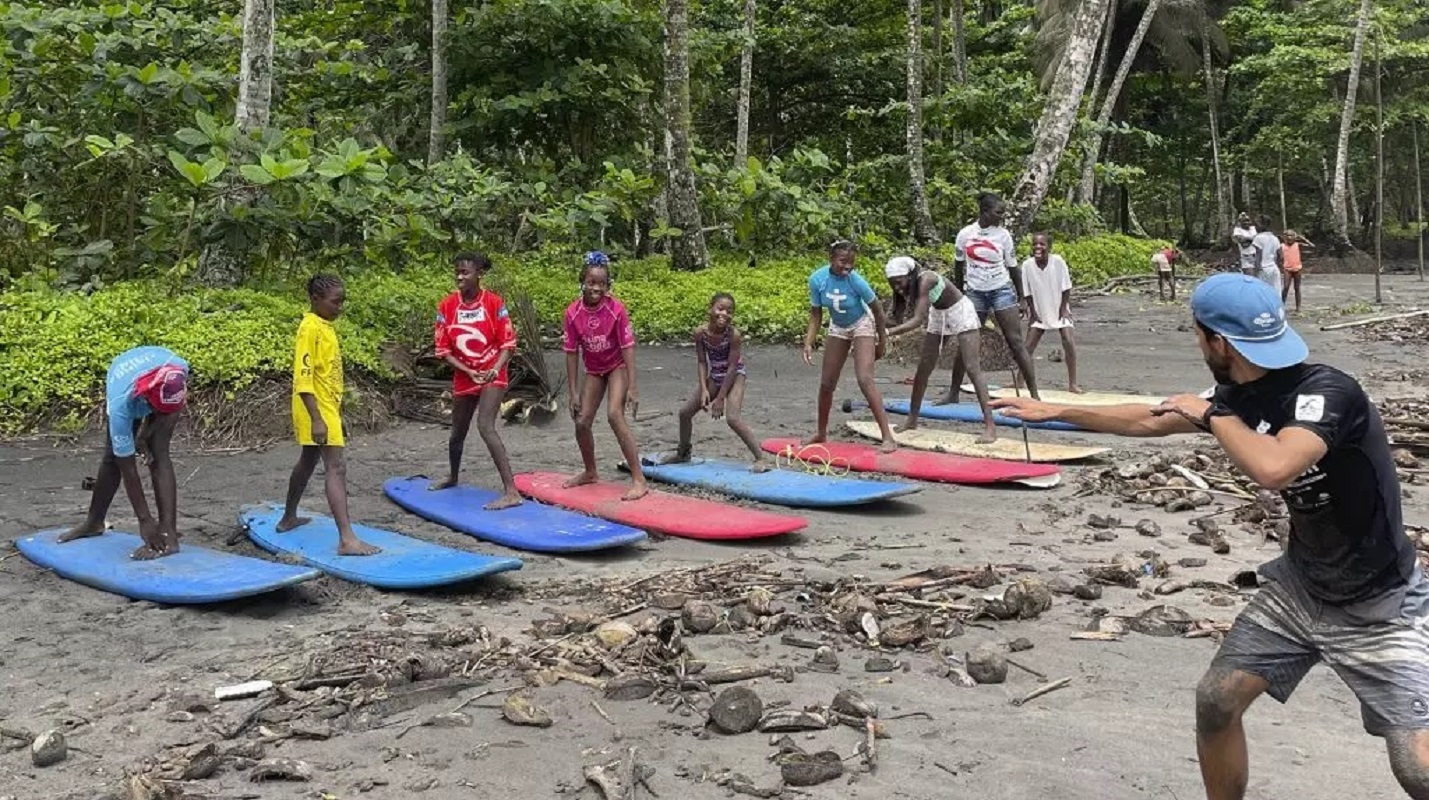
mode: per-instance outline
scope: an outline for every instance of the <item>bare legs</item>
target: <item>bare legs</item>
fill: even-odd
[[[439,490],[457,485],[465,443],[473,416],[477,421],[478,432],[486,446],[502,482],[503,492],[500,497],[484,505],[486,510],[498,510],[520,505],[522,500],[514,485],[514,478],[508,455],[496,426],[496,421],[505,392],[505,388],[489,386],[476,395],[462,395],[454,398],[452,427],[448,448],[450,470],[448,479],[431,485],[430,489]]]
[[[1076,353],[1074,340],[1071,328],[1067,327],[1059,329],[1068,375],[1068,390],[1073,393],[1080,394],[1085,392],[1080,388],[1077,378]],[[1044,333],[1042,328],[1032,327],[1026,345],[1029,355],[1034,353]]]
[[[381,549],[359,539],[351,527],[347,504],[345,455],[342,447],[330,446],[304,445],[290,478],[284,515],[276,527],[277,532],[286,532],[309,522],[311,518],[297,517],[297,510],[308,483],[320,459],[324,465],[324,483],[326,498],[339,534],[338,555],[364,556],[378,553]]]
[[[884,452],[893,452],[897,447],[880,394],[874,381],[874,371],[877,340],[873,337],[861,336],[851,340],[827,336],[822,364],[817,410],[817,429],[815,435],[805,440],[804,445],[827,441],[827,430],[834,396],[841,373],[851,351],[853,355],[857,382],[879,426],[883,441],[880,449]]]
[[[567,488],[595,482],[598,478],[593,437],[593,420],[603,395],[606,401],[608,421],[617,439],[623,458],[631,473],[633,487],[623,495],[622,500],[637,500],[649,492],[641,467],[638,446],[625,418],[625,407],[630,377],[623,366],[603,376],[586,374],[581,391],[581,408],[576,420],[576,436],[584,467],[583,472],[564,482]]]
[[[1295,299],[1295,311],[1300,312],[1302,300],[1301,293],[1301,273],[1298,269],[1294,271],[1286,271],[1284,274],[1284,283],[1282,289],[1282,303],[1286,303],[1293,284]]]
[[[746,380],[745,375],[736,375],[725,399],[723,414],[726,422],[750,451],[754,458],[753,471],[762,472],[768,469],[763,453],[751,429],[742,419],[742,406],[745,392]],[[693,418],[701,409],[701,392],[697,389],[679,411],[679,444],[672,462],[681,462],[690,460]],[[717,393],[719,387],[712,385],[707,388],[716,390],[710,396]]]
[[[1252,674],[1213,665],[1200,682],[1196,695],[1197,750],[1207,800],[1243,800],[1249,776],[1248,756],[1242,720],[1244,712],[1269,686],[1265,680]]]

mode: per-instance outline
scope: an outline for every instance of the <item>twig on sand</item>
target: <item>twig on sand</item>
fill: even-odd
[[[1071,677],[1065,677],[1051,683],[1040,686],[1020,698],[1015,698],[1010,702],[1015,706],[1020,706],[1034,699],[1070,685],[1071,681]]]
[[[477,693],[463,700],[445,713],[445,715],[455,714],[476,701],[495,694],[507,693],[524,688],[519,685],[485,690]],[[408,726],[398,733],[394,738],[399,739],[416,728],[421,727],[424,723],[417,723]]]
[[[870,774],[876,770],[878,755],[876,741],[876,727],[873,718],[865,717],[865,737],[863,753],[863,761]]]
[[[934,761],[933,765],[951,775],[958,776],[959,774],[956,770],[940,762]]]
[[[1026,666],[1012,659],[1006,659],[1008,664],[1036,677],[1040,680],[1045,681],[1047,680],[1047,675]]]
[[[592,699],[591,704],[595,711],[608,723],[612,725],[616,725],[613,720],[597,701],[593,700]]]

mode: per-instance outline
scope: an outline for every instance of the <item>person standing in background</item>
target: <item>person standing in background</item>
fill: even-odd
[[[1248,212],[1241,212],[1238,216],[1236,225],[1231,237],[1239,251],[1238,264],[1242,273],[1252,277],[1258,277],[1258,271],[1254,256],[1254,247],[1252,243],[1258,232]]]
[[[1268,217],[1262,214],[1258,220],[1259,230],[1252,241],[1256,271],[1253,276],[1269,284],[1275,291],[1277,295],[1281,294],[1282,285],[1281,266],[1282,255],[1280,238],[1270,230],[1271,225]]]
[[[1295,299],[1295,313],[1301,311],[1301,281],[1303,264],[1301,250],[1301,244],[1313,249],[1314,245],[1292,229],[1288,229],[1281,235],[1281,247],[1284,284],[1281,291],[1282,303],[1286,301],[1293,284]]]

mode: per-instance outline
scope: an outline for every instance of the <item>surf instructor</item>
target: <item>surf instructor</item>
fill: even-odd
[[[1212,434],[1240,470],[1259,485],[1280,492],[1289,509],[1291,531],[1285,554],[1259,567],[1262,588],[1234,622],[1196,691],[1196,719],[1199,762],[1208,800],[1239,800],[1245,796],[1249,770],[1242,715],[1263,692],[1284,704],[1311,667],[1323,661],[1337,673],[1359,699],[1365,731],[1386,741],[1392,772],[1410,798],[1429,799],[1429,586],[1402,524],[1399,484],[1382,420],[1374,404],[1354,379],[1333,367],[1307,363],[1308,346],[1288,324],[1278,292],[1254,277],[1227,273],[1208,278],[1194,292],[1190,302],[1199,345],[1217,386],[1205,395],[1179,394],[1157,406],[1071,407],[1024,399],[995,400],[992,405],[1007,415],[1030,421],[1065,421],[1099,432],[1143,437],[1202,432]]]
[[[105,531],[105,517],[121,482],[136,514],[143,545],[130,555],[135,560],[148,560],[170,555],[179,550],[176,516],[176,478],[169,447],[180,414],[186,403],[189,364],[167,348],[141,345],[118,355],[109,366],[106,383],[106,448],[95,483],[86,520],[57,538],[62,543],[100,535]],[[149,509],[135,455],[142,455],[147,462],[154,490],[157,520]]]

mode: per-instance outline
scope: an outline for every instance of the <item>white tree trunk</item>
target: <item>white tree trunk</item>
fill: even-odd
[[[1206,86],[1214,172],[1217,217],[1216,224],[1211,228],[1216,231],[1213,242],[1225,241],[1229,238],[1234,222],[1228,198],[1226,179],[1224,175],[1220,148],[1218,118],[1218,95],[1212,58],[1208,18],[1201,16],[1201,40],[1203,59],[1203,79]]]
[[[743,31],[744,41],[741,48],[740,63],[740,80],[737,104],[737,122],[735,163],[737,167],[742,168],[748,163],[748,148],[749,120],[752,90],[752,66],[756,36],[756,0],[744,0],[744,26]]]
[[[1089,139],[1082,166],[1081,176],[1078,186],[1077,201],[1083,203],[1093,203],[1095,187],[1095,168],[1098,162],[1105,131],[1117,103],[1121,91],[1142,43],[1159,7],[1161,0],[1148,0],[1132,39],[1123,55],[1117,71],[1106,93]]]
[[[954,77],[958,84],[967,84],[967,66],[965,20],[966,13],[964,0],[953,0],[951,9],[954,31],[953,53],[955,70]]]
[[[1072,129],[1075,123],[1094,58],[1101,27],[1109,0],[1081,0],[1073,14],[1068,32],[1068,42],[1047,97],[1047,101],[1035,132],[1033,149],[1026,162],[1026,168],[1012,196],[1012,211],[1009,228],[1015,237],[1020,237],[1029,230],[1064,153]]]
[[[907,0],[906,13],[907,17],[906,70],[908,113],[906,129],[906,141],[909,178],[910,221],[915,240],[921,245],[934,245],[939,237],[931,219],[926,192],[922,114],[923,97],[922,88],[922,43],[921,0]]]
[[[1352,129],[1365,40],[1370,23],[1373,7],[1372,0],[1361,0],[1353,47],[1351,54],[1350,67],[1339,131],[1332,189],[1332,225],[1337,247],[1349,246],[1349,211],[1347,179],[1350,135]]]
[[[448,18],[448,0],[432,0],[431,85],[431,101],[429,133],[428,164],[435,163],[443,159],[445,147],[444,138],[448,101],[447,81],[448,73],[445,55],[445,43]]]
[[[671,226],[682,231],[671,244],[672,268],[680,270],[698,270],[708,266],[708,257],[691,154],[691,123],[689,73],[688,11],[687,0],[665,0],[665,99],[668,163],[668,182],[669,214]]]
[[[274,0],[245,0],[243,11],[243,37],[240,58],[239,87],[235,115],[235,125],[245,132],[262,129],[269,124],[272,83],[274,44]]]
[[[1111,0],[1107,8],[1106,16],[1103,26],[1103,32],[1095,65],[1093,69],[1091,90],[1083,97],[1089,108],[1094,107],[1100,95],[1102,83],[1105,77],[1111,44],[1115,29],[1118,0]],[[1076,202],[1080,186],[1080,182],[1067,186],[1065,199],[1068,204]]]

